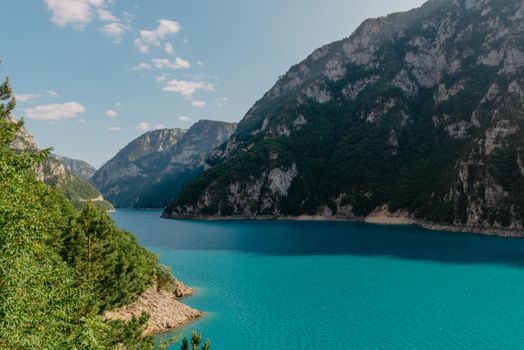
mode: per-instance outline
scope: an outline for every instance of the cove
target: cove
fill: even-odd
[[[134,233],[141,244],[159,255],[163,263],[170,266],[178,278],[198,290],[197,296],[183,300],[189,305],[207,312],[205,317],[174,333],[189,334],[193,328],[212,340],[212,349],[318,349],[329,348],[354,349],[524,349],[524,333],[521,326],[524,316],[524,239],[430,231],[414,226],[387,226],[348,222],[244,221],[219,222],[160,219],[160,211],[117,210],[112,215],[118,226]]]

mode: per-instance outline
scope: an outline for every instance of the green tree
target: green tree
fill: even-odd
[[[71,220],[69,227],[65,232],[61,252],[63,259],[71,266],[81,272],[81,286],[92,291],[98,298],[100,311],[106,310],[131,303],[153,283],[155,272],[159,264],[156,256],[139,246],[131,234],[117,228],[111,218],[102,210],[95,208],[92,204],[88,204],[86,208],[80,211],[79,215]]]
[[[202,342],[202,338],[201,334],[194,331],[193,330],[191,337],[191,350],[198,350],[199,346]],[[190,346],[188,341],[186,337],[182,338],[181,350],[189,350]],[[208,338],[203,346],[202,346],[201,350],[209,350],[210,346],[210,341]]]
[[[155,280],[167,289],[174,281],[169,269],[160,265],[156,256],[139,246],[131,234],[117,228],[106,213],[90,205],[80,212],[76,211],[60,190],[51,188],[36,180],[34,168],[50,155],[50,150],[34,152],[15,152],[9,147],[24,122],[14,122],[10,115],[15,106],[15,99],[11,97],[11,89],[7,79],[0,86],[0,101],[9,101],[0,105],[0,349],[53,349],[73,349],[77,350],[121,348],[143,350],[155,349],[153,337],[143,335],[149,315],[145,314],[128,322],[118,321],[103,321],[102,311],[131,303],[147,288],[151,287]],[[158,347],[163,349],[177,341],[176,337],[168,341],[161,342]]]

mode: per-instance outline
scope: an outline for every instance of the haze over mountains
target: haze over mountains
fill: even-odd
[[[200,120],[188,130],[182,129],[163,129],[147,132],[131,142],[100,168],[90,180],[116,207],[150,208],[163,208],[175,199],[186,183],[204,170],[204,158],[214,148],[228,140],[237,124],[207,120]]]
[[[325,218],[361,218],[376,214],[462,227],[524,229],[524,180],[522,124],[524,119],[524,5],[521,1],[459,0],[431,0],[418,9],[366,21],[348,38],[323,46],[288,71],[247,113],[239,124],[202,120],[188,129],[163,129],[148,132],[133,141],[91,176],[90,181],[117,207],[146,208],[165,208],[165,217],[240,217],[321,216]],[[92,170],[77,163],[66,163],[73,169],[87,178]]]
[[[96,171],[95,167],[84,161],[54,154],[51,156],[56,159],[62,163],[66,170],[86,181],[89,181]]]
[[[165,216],[242,216],[322,215],[328,217],[363,217],[377,210],[426,221],[472,227],[522,228],[524,216],[523,122],[524,118],[524,5],[523,1],[455,0],[432,0],[416,10],[367,20],[348,38],[321,47],[302,62],[292,67],[248,112],[229,141],[215,150],[207,161],[212,167],[190,184],[166,211]]]

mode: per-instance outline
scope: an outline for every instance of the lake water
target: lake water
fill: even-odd
[[[141,244],[160,255],[162,263],[172,267],[176,277],[199,290],[197,296],[184,299],[184,303],[209,313],[205,317],[180,330],[185,335],[196,329],[212,341],[211,350],[327,349],[524,349],[524,239],[490,237],[477,235],[428,231],[414,226],[386,226],[339,222],[210,222],[163,220],[159,211],[120,210],[112,215],[119,226],[136,234]]]

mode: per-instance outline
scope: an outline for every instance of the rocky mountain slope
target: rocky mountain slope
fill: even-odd
[[[205,156],[214,148],[228,140],[235,129],[236,124],[206,120],[201,120],[193,125],[189,130],[177,129],[163,129],[148,132],[133,141],[97,171],[92,179],[93,184],[117,207],[153,208],[162,208],[174,200],[185,184],[203,171],[204,161]]]
[[[204,215],[217,216],[247,216],[321,215],[325,217],[364,217],[376,211],[384,211],[422,221],[467,227],[523,229],[524,211],[524,2],[515,0],[431,0],[418,9],[365,21],[350,37],[321,47],[300,63],[292,67],[248,112],[229,141],[214,151],[208,160],[210,169],[193,181],[164,214],[169,217]]]
[[[41,165],[35,170],[36,176],[38,180],[43,182],[50,186],[61,190],[69,201],[78,209],[85,207],[88,202],[92,202],[96,206],[105,210],[112,210],[115,208],[107,201],[103,197],[90,183],[73,174],[65,168],[61,161],[51,156],[45,159]],[[15,138],[11,144],[11,148],[20,151],[37,151],[38,149],[33,137],[23,126],[18,132]]]
[[[70,158],[63,156],[52,154],[52,157],[56,159],[61,162],[65,169],[74,175],[86,181],[89,181],[96,171],[96,168],[84,161]]]

